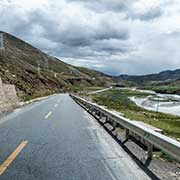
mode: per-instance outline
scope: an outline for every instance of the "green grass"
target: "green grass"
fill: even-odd
[[[146,89],[150,89],[156,92],[160,93],[175,94],[176,94],[180,93],[180,85],[162,85],[160,86],[161,85],[158,86],[146,87]]]
[[[125,90],[120,90],[115,89],[95,95],[92,96],[92,99],[96,102],[101,105],[104,105],[111,109],[114,109],[124,114],[124,116],[132,120],[136,120],[145,122],[146,123],[156,127],[162,129],[166,135],[176,138],[178,140],[180,140],[180,117],[168,114],[155,112],[146,110],[138,106],[128,98],[134,96],[138,97],[142,97],[150,95],[151,94],[138,92],[137,91]]]

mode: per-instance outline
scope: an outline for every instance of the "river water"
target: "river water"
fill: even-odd
[[[144,108],[148,110],[156,111],[166,113],[180,116],[180,97],[179,95],[169,94],[157,94],[155,93],[150,96],[142,98],[136,97],[130,97],[131,100],[137,104],[135,105],[137,105]]]

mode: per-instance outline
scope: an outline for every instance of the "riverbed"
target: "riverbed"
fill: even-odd
[[[137,104],[135,105],[137,105],[148,110],[152,110],[153,111],[166,113],[174,115],[176,115],[180,116],[180,97],[179,95],[169,94],[161,94],[155,93],[151,95],[150,96],[141,98],[139,97],[130,97],[131,100]]]

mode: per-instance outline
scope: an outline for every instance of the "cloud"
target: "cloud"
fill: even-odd
[[[65,0],[68,2],[79,3],[83,4],[86,8],[90,9],[99,13],[102,13],[108,11],[117,11],[115,12],[124,11],[127,9],[127,5],[129,2],[133,2],[135,0],[125,0],[127,1],[120,0],[116,1],[118,0],[98,0],[100,1],[94,0],[85,0],[87,1],[81,0]]]
[[[0,24],[1,30],[11,33],[29,42],[43,50],[67,62],[75,65],[88,67],[113,74],[143,74],[156,72],[167,69],[171,69],[180,67],[179,55],[180,55],[178,48],[180,45],[180,23],[178,20],[180,17],[180,2],[177,0],[118,0],[98,0],[100,1],[90,0],[85,1],[79,0],[39,0],[38,2],[34,0],[28,2],[24,0],[15,0],[11,1],[3,0],[0,3]]]
[[[143,21],[148,21],[153,20],[162,16],[163,14],[163,13],[162,9],[157,8],[153,8],[155,9],[152,9],[148,11],[141,13],[137,14],[139,13],[136,14],[136,13],[130,15],[130,18],[135,19],[139,19]]]
[[[158,3],[157,4],[158,0],[145,0],[147,1],[142,0],[136,1],[138,0],[125,0],[127,1],[121,0],[98,0],[100,1],[92,0],[85,0],[87,1],[81,0],[66,0],[67,2],[76,3],[80,3],[86,7],[90,9],[99,13],[102,13],[110,11],[112,12],[119,13],[124,13],[127,18],[138,19],[146,21],[154,19],[159,17],[162,16],[163,12],[163,11],[160,6],[162,4]],[[149,6],[146,6],[145,4],[149,4]],[[144,8],[143,3],[145,6]],[[157,6],[158,4],[158,8]]]

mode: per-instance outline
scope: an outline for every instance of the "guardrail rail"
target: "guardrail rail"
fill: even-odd
[[[148,158],[152,158],[153,151],[153,147],[155,147],[162,151],[176,160],[180,162],[180,142],[177,141],[171,138],[159,133],[140,125],[132,121],[107,109],[96,104],[86,100],[80,97],[70,94],[70,95],[74,100],[77,103],[82,107],[88,111],[91,115],[99,114],[100,118],[105,117],[107,122],[111,122],[112,123],[114,128],[120,126],[126,129],[126,140],[128,140],[129,134],[129,132],[132,132],[144,139],[147,143],[148,151]]]

